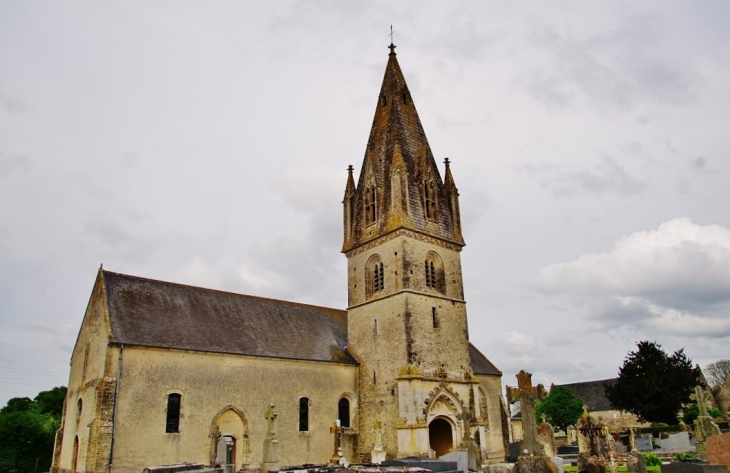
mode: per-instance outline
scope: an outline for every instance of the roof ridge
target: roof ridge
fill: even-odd
[[[103,274],[121,277],[136,280],[145,281],[186,288],[192,288],[209,292],[214,293],[226,294],[240,297],[280,303],[296,306],[313,308],[341,312],[346,314],[348,310],[317,305],[264,297],[241,293],[210,288],[206,287],[169,281],[126,274],[109,271],[105,269],[99,269]]]
[[[603,383],[613,381],[614,381],[618,378],[613,377],[615,378],[610,378],[598,380],[588,381],[582,381],[570,383],[566,383],[557,385],[555,386],[565,386],[583,384],[590,384]]]

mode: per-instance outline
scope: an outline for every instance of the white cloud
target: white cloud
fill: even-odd
[[[730,229],[717,225],[696,225],[687,218],[680,218],[663,223],[656,230],[634,233],[618,241],[611,252],[586,254],[571,262],[554,264],[541,269],[539,275],[541,287],[548,293],[559,294],[640,296],[665,301],[674,299],[679,295],[702,304],[707,304],[730,300]]]
[[[730,322],[727,318],[727,310],[730,306],[730,229],[717,225],[696,225],[685,217],[662,223],[656,230],[634,233],[619,240],[611,252],[599,254],[586,254],[571,262],[550,265],[539,271],[540,288],[552,296],[569,296],[576,306],[582,305],[589,318],[599,322],[601,329],[616,334],[635,332],[639,335],[651,333],[671,336],[709,337],[713,338],[730,336]]]

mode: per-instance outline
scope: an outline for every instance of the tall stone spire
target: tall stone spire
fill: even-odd
[[[460,246],[464,246],[458,215],[458,194],[450,176],[451,187],[447,189],[442,180],[406,82],[396,57],[395,46],[391,42],[387,65],[379,95],[371,130],[356,188],[353,192],[348,183],[345,200],[345,236],[343,246],[344,253],[400,228],[415,231]]]

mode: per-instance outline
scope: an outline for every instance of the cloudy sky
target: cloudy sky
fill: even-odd
[[[559,383],[611,378],[638,340],[656,340],[669,352],[681,348],[700,366],[730,356],[730,4],[726,1],[596,2],[263,2],[31,2],[0,0],[0,402],[66,383],[70,355],[99,265],[111,271],[244,293],[342,308],[346,306],[346,259],[341,253],[341,202],[349,163],[360,168],[387,58],[391,22],[399,60],[437,161],[449,156],[460,193],[466,247],[462,254],[471,339],[504,373],[503,384],[513,384],[520,368],[533,372],[536,382]]]

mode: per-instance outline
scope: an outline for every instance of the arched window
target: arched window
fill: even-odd
[[[366,268],[366,293],[367,297],[371,297],[376,293],[384,290],[384,267],[379,255],[373,255],[368,261]]]
[[[179,433],[180,410],[181,400],[181,395],[177,393],[168,394],[166,425],[166,433]]]
[[[429,252],[424,263],[426,286],[445,294],[445,281],[442,261],[438,255],[434,252]]]
[[[301,397],[299,400],[299,431],[304,432],[308,431],[309,407],[309,399],[306,397]]]
[[[432,179],[428,179],[423,183],[424,205],[424,211],[425,217],[429,220],[437,220],[436,193],[436,185]]]
[[[350,427],[350,404],[348,399],[343,397],[339,400],[338,405],[338,418],[340,421],[340,427]]]
[[[365,210],[365,219],[367,226],[375,222],[377,218],[377,212],[376,199],[377,195],[376,191],[376,187],[373,185],[365,188],[364,204]]]
[[[77,422],[79,422],[82,413],[83,407],[83,402],[81,398],[79,398],[77,402],[76,419]]]

